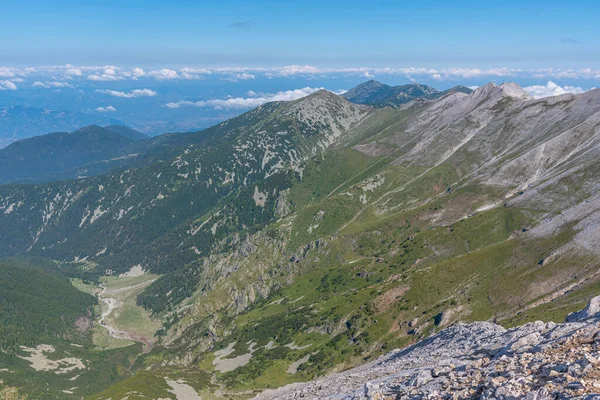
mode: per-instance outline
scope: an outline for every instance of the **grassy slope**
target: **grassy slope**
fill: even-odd
[[[146,359],[148,367],[173,356],[171,352],[189,354],[189,344],[198,341],[199,345],[192,353],[196,361],[188,371],[202,371],[213,375],[224,393],[244,398],[250,392],[314,378],[332,370],[349,367],[420,339],[455,321],[495,320],[507,326],[539,319],[560,321],[569,312],[580,307],[599,285],[593,282],[584,283],[556,301],[529,308],[551,291],[574,282],[578,274],[586,275],[591,269],[590,259],[580,255],[559,258],[543,267],[540,263],[551,251],[568,242],[575,233],[567,229],[553,238],[525,239],[522,234],[543,212],[500,205],[477,213],[477,208],[500,201],[500,193],[492,188],[473,185],[454,190],[446,190],[459,179],[451,165],[443,164],[433,169],[392,166],[386,157],[367,157],[353,150],[343,149],[324,159],[314,159],[306,165],[303,180],[292,187],[287,196],[297,211],[265,229],[259,236],[283,238],[284,247],[277,252],[267,245],[261,246],[248,256],[246,267],[234,271],[225,281],[191,302],[199,311],[207,307],[224,308],[215,318],[214,311],[197,314],[193,325],[171,351],[157,350]],[[227,310],[232,286],[239,288],[263,275],[267,267],[275,290],[238,316]],[[254,349],[249,363],[223,374],[214,369],[215,352],[233,344],[234,351],[228,358],[239,357]],[[217,340],[212,350],[201,344],[210,330],[216,333]],[[283,272],[292,253],[300,259]],[[298,371],[294,374],[286,372],[294,362]],[[296,364],[308,355],[308,362]],[[318,238],[321,247],[313,245]],[[377,184],[365,186],[365,181]]]
[[[299,254],[305,244],[322,237],[321,248],[309,247],[295,266],[294,279],[274,273],[279,288],[240,315],[221,318],[215,325],[211,315],[205,315],[205,323],[196,324],[185,340],[206,334],[209,325],[215,326],[217,339],[213,350],[202,350],[202,346],[194,353],[198,370],[213,374],[225,392],[243,397],[247,392],[315,378],[329,371],[351,366],[422,338],[454,321],[495,320],[507,326],[539,319],[561,320],[569,311],[579,308],[598,284],[583,285],[558,301],[525,310],[527,306],[544,297],[545,291],[534,288],[535,282],[549,282],[549,287],[561,287],[573,281],[573,275],[588,272],[590,260],[573,256],[541,266],[539,261],[572,238],[573,232],[568,230],[552,238],[524,240],[520,233],[538,217],[539,211],[500,206],[479,212],[474,210],[498,200],[498,193],[492,188],[469,186],[450,192],[445,190],[457,178],[452,168],[446,164],[430,170],[392,166],[376,158],[368,158],[352,150],[341,150],[330,160],[314,160],[305,171],[305,179],[290,190],[289,197],[299,211],[266,229],[264,235],[289,235],[286,244],[287,254]],[[230,372],[220,373],[214,367],[215,352],[235,343],[232,359],[255,349],[248,363]],[[227,302],[229,285],[217,286],[206,296],[196,299],[197,306]],[[259,248],[249,256],[273,266],[288,261],[286,256],[274,256],[271,250]],[[253,277],[246,268],[233,273],[228,279],[239,287]],[[366,192],[360,182],[374,175],[386,178],[380,186]],[[309,355],[294,374],[286,372],[291,365]],[[451,219],[452,224],[437,220],[440,213]],[[446,322],[441,318],[444,311],[450,316]],[[366,204],[360,197],[367,194]],[[161,357],[171,357],[163,351]]]

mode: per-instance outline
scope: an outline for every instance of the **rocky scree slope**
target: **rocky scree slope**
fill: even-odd
[[[396,350],[368,364],[312,382],[292,385],[258,395],[256,399],[435,399],[515,399],[598,398],[591,395],[600,391],[600,297],[594,297],[584,311],[568,316],[566,324],[546,323],[540,321],[508,329],[489,322],[459,323],[403,350]]]

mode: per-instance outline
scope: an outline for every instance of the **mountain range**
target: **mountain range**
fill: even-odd
[[[391,86],[372,80],[370,80],[355,87],[342,95],[345,99],[358,104],[366,104],[375,107],[397,107],[416,99],[433,99],[441,97],[452,92],[459,92],[468,94],[472,92],[472,89],[462,86],[457,86],[444,91],[425,85],[415,84],[409,84],[397,86]]]
[[[72,311],[97,322],[79,333],[64,332],[82,348],[71,349],[59,335],[37,335],[38,344],[55,348],[53,357],[76,358],[85,366],[57,375],[51,383],[37,378],[24,383],[19,374],[30,372],[22,345],[34,349],[35,335],[22,344],[14,333],[0,360],[12,360],[0,379],[38,397],[45,393],[102,399],[136,396],[174,398],[174,390],[192,390],[202,396],[245,398],[289,383],[305,381],[354,366],[423,339],[457,322],[492,321],[507,328],[537,320],[562,321],[567,314],[581,308],[600,288],[597,270],[599,188],[596,180],[600,147],[600,89],[534,100],[515,83],[439,91],[418,84],[402,89],[369,82],[339,96],[323,90],[296,101],[269,103],[203,131],[166,135],[123,145],[142,147],[136,160],[84,179],[0,186],[0,254],[7,264],[43,270],[71,280],[79,289],[95,294],[99,304]],[[133,326],[109,315],[116,308],[136,322]],[[84,384],[99,375],[93,386]]]
[[[22,106],[0,106],[0,148],[5,146],[16,140],[47,134],[48,132],[69,131],[69,132],[88,125],[97,125],[101,126],[110,125],[125,125],[123,122],[109,117],[87,114],[81,112],[61,111]]]
[[[58,132],[17,141],[0,150],[0,183],[21,182],[19,183],[83,177],[87,172],[86,166],[98,163],[109,165],[117,159],[123,159],[136,156],[129,150],[133,150],[133,144],[141,140],[150,139],[146,135],[124,126],[114,125],[103,128],[93,125],[71,132]]]

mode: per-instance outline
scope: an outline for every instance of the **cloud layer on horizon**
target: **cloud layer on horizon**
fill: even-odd
[[[33,87],[38,88],[42,88],[49,89],[53,88],[57,89],[62,88],[73,88],[75,87],[71,84],[67,82],[53,81],[47,82],[43,82],[37,81],[32,84]]]
[[[400,68],[380,67],[323,68],[309,65],[292,65],[277,67],[220,67],[206,68],[184,67],[176,69],[170,68],[161,68],[146,70],[140,67],[124,68],[112,65],[100,66],[75,66],[68,64],[56,66],[46,66],[23,68],[0,67],[0,78],[9,81],[16,79],[33,78],[37,81],[63,81],[86,80],[94,82],[111,82],[128,80],[151,79],[160,81],[179,80],[200,80],[212,75],[232,81],[252,80],[258,77],[273,78],[351,76],[370,78],[390,76],[400,76],[410,80],[427,79],[442,81],[479,78],[497,79],[502,78],[508,80],[523,78],[548,79],[600,79],[600,69],[555,69],[551,68],[541,69],[495,68],[482,69],[478,68],[446,68],[442,69],[418,67],[404,67]]]
[[[158,94],[156,91],[149,89],[135,89],[129,92],[117,91],[118,90],[97,89],[96,92],[106,94],[110,96],[122,98],[152,97]]]
[[[197,101],[185,101],[171,102],[164,105],[172,109],[180,108],[182,106],[209,107],[219,110],[228,109],[244,109],[253,108],[269,102],[278,101],[292,101],[309,95],[323,89],[322,87],[318,88],[304,87],[304,88],[273,93],[256,93],[252,91],[247,93],[248,97],[232,97],[225,99],[216,99]],[[345,91],[341,90],[333,93],[340,94]]]

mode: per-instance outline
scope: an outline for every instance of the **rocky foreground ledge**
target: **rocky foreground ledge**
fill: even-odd
[[[593,299],[586,309],[568,316],[564,324],[536,322],[508,330],[498,325],[487,322],[454,325],[406,349],[394,351],[371,363],[340,373],[334,374],[313,382],[289,385],[279,389],[262,393],[257,399],[487,399],[525,399],[530,400],[563,399],[600,399],[600,371],[600,296]]]

